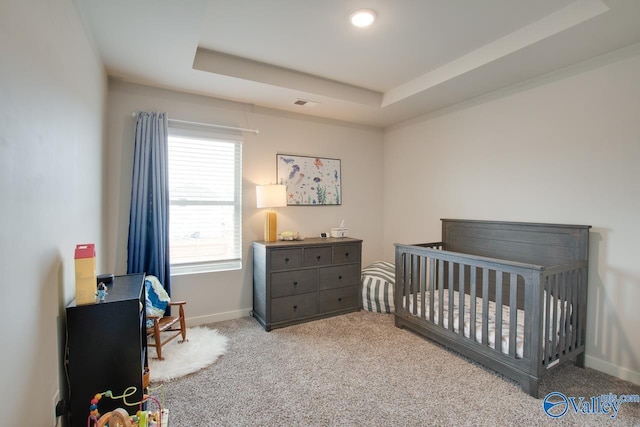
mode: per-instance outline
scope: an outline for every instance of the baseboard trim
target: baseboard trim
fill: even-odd
[[[626,368],[614,365],[606,361],[587,355],[585,358],[585,365],[590,368],[597,370],[640,386],[640,372],[636,372]]]
[[[222,321],[236,319],[249,316],[253,308],[246,308],[238,310],[196,317],[188,317],[186,320],[187,326],[190,327],[208,324]]]

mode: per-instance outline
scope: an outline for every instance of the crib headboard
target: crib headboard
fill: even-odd
[[[442,219],[442,240],[445,250],[544,266],[561,265],[579,261],[586,261],[589,255],[589,225],[573,225],[496,221],[465,220],[459,219]]]
[[[589,225],[572,225],[495,221],[451,219],[442,219],[442,246],[444,250],[536,265],[544,267],[559,266],[589,260]],[[518,280],[518,308],[524,309],[524,282],[520,276]],[[495,301],[494,290],[495,278],[490,278],[489,300]],[[503,300],[509,299],[509,285],[503,285]],[[477,282],[477,291],[481,292],[481,283]]]
[[[544,266],[561,265],[588,259],[588,243],[590,226],[494,221],[450,219],[442,219],[442,241],[444,250]]]

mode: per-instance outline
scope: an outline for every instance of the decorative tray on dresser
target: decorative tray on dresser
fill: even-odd
[[[362,304],[360,283],[362,239],[346,238],[308,238],[302,241],[281,241],[270,243],[259,241],[253,242],[253,316],[268,330],[317,319],[360,310]]]

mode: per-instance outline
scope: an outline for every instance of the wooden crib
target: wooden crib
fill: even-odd
[[[574,360],[578,366],[584,367],[587,290],[589,226],[442,219],[442,242],[411,245],[396,244],[395,326],[410,329],[468,357],[518,382],[526,393],[537,398],[540,378],[545,371],[569,360]]]

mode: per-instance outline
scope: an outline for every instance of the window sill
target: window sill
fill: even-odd
[[[237,270],[242,269],[242,263],[239,259],[235,261],[213,263],[207,263],[191,265],[171,265],[171,276],[175,276],[196,274],[217,272]]]

